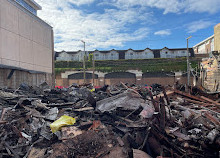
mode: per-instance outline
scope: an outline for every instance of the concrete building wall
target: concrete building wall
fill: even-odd
[[[216,51],[220,52],[220,23],[218,24],[214,27],[214,51]]]
[[[53,46],[52,43],[53,42],[52,35],[53,34],[52,29],[50,26],[34,15],[30,13],[16,3],[9,0],[1,0],[0,3],[0,64],[8,66],[11,66],[24,69],[38,71],[48,73],[52,73]]]
[[[40,84],[44,82],[45,81],[50,85],[52,85],[52,75],[47,73],[32,73],[25,71],[17,70],[16,69],[11,77],[12,78],[8,78],[11,71],[10,69],[1,69],[0,67],[0,87],[17,88],[21,83],[25,83],[31,86],[35,86]]]

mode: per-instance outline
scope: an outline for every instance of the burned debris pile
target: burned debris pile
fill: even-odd
[[[0,157],[5,158],[13,157],[16,158],[40,158],[47,157],[52,158],[57,157],[69,158],[67,157],[84,158],[92,157],[101,158],[110,158],[114,157],[129,158],[170,157],[219,157],[220,141],[220,105],[218,95],[193,95],[176,89],[166,88],[156,86],[156,93],[143,87],[129,86],[122,83],[122,85],[95,90],[91,85],[78,86],[74,85],[68,88],[60,89],[50,89],[45,83],[37,87],[33,87],[23,84],[17,89],[0,89]]]

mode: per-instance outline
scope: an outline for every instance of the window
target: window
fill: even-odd
[[[35,15],[37,14],[37,11],[23,0],[14,0],[26,9]]]
[[[130,55],[133,55],[133,53],[130,53]]]
[[[168,52],[164,52],[167,54],[168,54]]]
[[[111,56],[114,56],[114,54],[111,54]]]
[[[185,51],[182,51],[182,53],[185,53]]]
[[[99,54],[95,54],[96,57],[100,55]]]

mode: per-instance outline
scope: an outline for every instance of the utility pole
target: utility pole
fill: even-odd
[[[187,39],[187,90],[189,93],[189,88],[188,90],[190,83],[190,71],[189,58],[189,54],[188,41],[192,36],[189,36]]]
[[[93,80],[93,87],[95,83],[95,62],[94,53],[92,54],[92,58],[93,72],[92,76]]]
[[[85,68],[86,70],[85,61],[85,54],[86,56],[85,49],[85,41],[81,40],[81,43],[82,41],[84,45],[84,49],[83,60],[83,73],[84,83],[86,83],[86,75]]]

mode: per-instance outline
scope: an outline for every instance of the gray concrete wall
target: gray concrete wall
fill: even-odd
[[[52,80],[52,75],[47,73],[43,74],[44,73],[32,73],[25,71],[15,70],[13,74],[9,80],[8,77],[11,71],[10,69],[1,69],[0,67],[0,87],[17,88],[18,88],[21,83],[25,83],[31,86],[36,86],[40,84],[45,81],[51,86],[53,85]]]
[[[52,73],[53,47],[52,42],[52,28],[47,24],[34,15],[26,11],[17,5],[8,0],[0,0],[0,64],[10,66],[21,68],[29,70],[39,71],[47,73]]]

